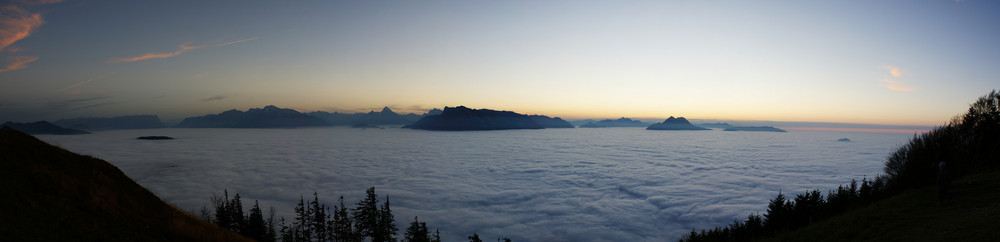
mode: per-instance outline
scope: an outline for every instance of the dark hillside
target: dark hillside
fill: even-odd
[[[779,241],[956,241],[992,241],[1000,237],[1000,203],[1000,171],[975,174],[952,183],[952,199],[945,205],[938,204],[936,188],[932,186],[919,189],[912,189],[898,195],[799,229],[782,234],[770,240]]]
[[[1000,177],[1000,116],[1000,93],[995,90],[975,101],[965,114],[954,117],[948,124],[926,133],[916,135],[890,155],[885,162],[884,174],[852,182],[829,192],[825,197],[817,190],[787,198],[781,193],[769,202],[766,214],[751,214],[744,220],[735,220],[732,224],[698,232],[693,230],[684,240],[693,241],[724,241],[757,239],[778,236],[779,240],[816,240],[822,238],[837,240],[895,240],[966,241],[995,240],[999,231],[995,221],[1000,217],[1000,184]],[[811,224],[810,231],[796,231]]]
[[[10,129],[0,129],[0,182],[3,196],[0,200],[0,238],[5,241],[239,241],[245,239],[168,205],[153,194],[130,179],[116,167],[100,159],[76,154],[45,143],[29,135]]]

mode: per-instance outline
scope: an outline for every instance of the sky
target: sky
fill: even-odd
[[[904,125],[942,125],[1000,83],[1000,2],[975,0],[867,1],[124,1],[27,0],[0,2],[0,121],[58,120],[62,118],[154,114],[166,120],[271,105],[303,111],[367,112],[387,106],[401,113],[423,113],[430,109],[459,105],[571,118],[664,118],[675,115],[697,119],[835,122]]]

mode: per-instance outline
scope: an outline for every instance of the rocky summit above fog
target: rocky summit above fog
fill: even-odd
[[[662,122],[653,124],[647,127],[647,130],[709,130],[709,129],[693,125],[687,120],[683,117],[675,118],[672,116]]]

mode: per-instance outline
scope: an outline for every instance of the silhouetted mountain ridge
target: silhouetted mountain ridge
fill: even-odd
[[[545,128],[576,128],[572,124],[558,117],[550,117],[543,115],[528,115],[531,119],[540,125]]]
[[[540,125],[528,116],[509,111],[500,111],[485,109],[471,109],[464,106],[456,107],[445,107],[441,114],[427,116],[412,124],[404,126],[404,128],[431,130],[444,130],[451,131],[474,130],[496,130],[519,129],[543,129],[544,127]]]
[[[647,127],[647,130],[709,130],[709,129],[693,125],[687,120],[683,117],[675,118],[671,115],[669,118],[660,123],[656,123],[651,125]]]
[[[615,127],[645,127],[648,125],[640,121],[622,117],[616,120],[608,119],[587,123],[580,126],[582,128],[592,128]]]
[[[316,117],[321,119],[330,125],[355,125],[359,124],[382,125],[400,125],[413,123],[423,117],[422,115],[411,114],[401,115],[393,111],[389,107],[385,107],[379,112],[372,111],[367,113],[359,113],[349,114],[336,112],[332,113],[323,111],[316,111],[305,114]]]
[[[299,127],[326,126],[328,124],[319,118],[307,115],[291,109],[280,108],[270,105],[263,108],[252,108],[245,112],[239,111],[234,109],[217,114],[211,114],[203,116],[186,118],[182,122],[175,126],[179,128],[284,128]]]

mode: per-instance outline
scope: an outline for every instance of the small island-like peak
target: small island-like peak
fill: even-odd
[[[647,127],[647,130],[709,130],[709,129],[693,125],[688,120],[683,117],[676,118],[671,115],[669,118],[660,123],[656,123],[651,125]]]

